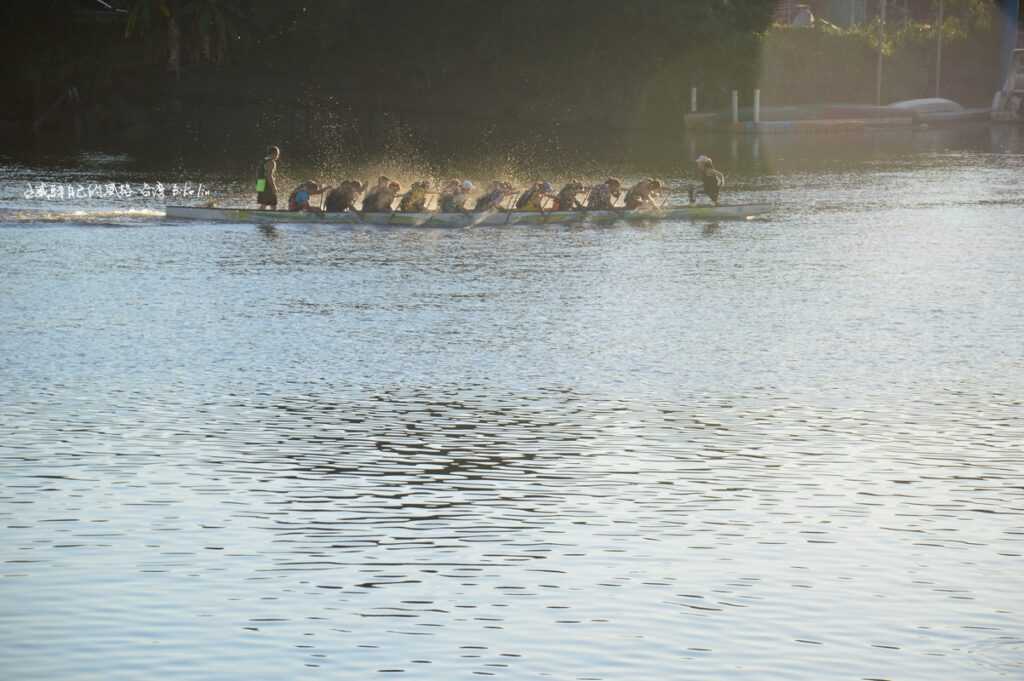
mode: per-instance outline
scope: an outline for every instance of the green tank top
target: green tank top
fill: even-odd
[[[262,192],[266,190],[266,158],[260,161],[256,183],[256,192]]]

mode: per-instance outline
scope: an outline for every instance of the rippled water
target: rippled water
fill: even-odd
[[[102,156],[63,165],[5,164],[0,195],[0,528],[0,645],[5,679],[468,678],[483,674],[509,679],[1016,679],[1024,677],[1024,352],[1024,157],[1018,135],[1001,146],[995,135],[964,143],[922,136],[917,144],[772,141],[736,151],[733,200],[769,200],[778,206],[772,217],[748,223],[445,230],[191,224],[164,221],[153,202],[36,202],[23,199],[23,182],[111,176],[135,183],[162,177]],[[730,167],[728,142],[717,155]]]

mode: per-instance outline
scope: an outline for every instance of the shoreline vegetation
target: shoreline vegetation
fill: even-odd
[[[654,158],[666,152],[665,139],[683,139],[691,86],[699,88],[702,111],[725,109],[734,87],[745,101],[758,86],[766,106],[873,102],[878,27],[870,22],[844,30],[823,22],[811,29],[772,24],[772,0],[737,3],[683,3],[661,0],[623,5],[582,0],[528,1],[491,8],[469,0],[410,3],[397,0],[316,0],[283,4],[268,0],[123,0],[106,4],[120,11],[98,12],[82,1],[72,12],[56,12],[47,4],[9,3],[0,13],[12,30],[15,58],[1,67],[12,101],[0,124],[0,138],[10,147],[55,145],[176,156],[249,156],[272,141],[312,160],[343,157],[363,160],[389,156],[418,160],[444,158],[456,147],[490,155],[524,157],[536,152],[572,157],[631,155]],[[983,104],[997,86],[999,56],[994,4],[962,1],[949,9],[944,23],[943,96],[971,105]],[[884,96],[887,101],[932,95],[936,26],[905,21],[886,32]]]

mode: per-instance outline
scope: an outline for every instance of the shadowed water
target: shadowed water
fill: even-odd
[[[156,181],[188,172],[140,168],[117,156],[4,166],[0,203],[0,638],[5,676],[13,679],[498,678],[605,679],[1015,679],[1024,674],[1024,417],[1024,264],[1024,144],[1016,132],[934,133],[906,140],[819,140],[705,141],[730,177],[731,201],[771,201],[773,215],[750,222],[447,230],[165,222],[158,201],[28,201],[24,182]],[[244,202],[232,178],[195,174],[220,196]],[[666,178],[678,190],[687,183],[680,170]]]

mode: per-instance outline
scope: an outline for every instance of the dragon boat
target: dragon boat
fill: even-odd
[[[696,204],[641,210],[614,209],[610,210],[540,211],[502,210],[478,213],[404,212],[373,213],[356,211],[336,212],[265,210],[242,208],[178,206],[166,206],[166,218],[222,222],[274,224],[290,223],[336,225],[362,225],[378,227],[433,227],[437,228],[496,227],[511,225],[529,225],[599,223],[689,220],[709,221],[728,220],[744,220],[769,212],[772,206],[765,203],[728,205]]]

